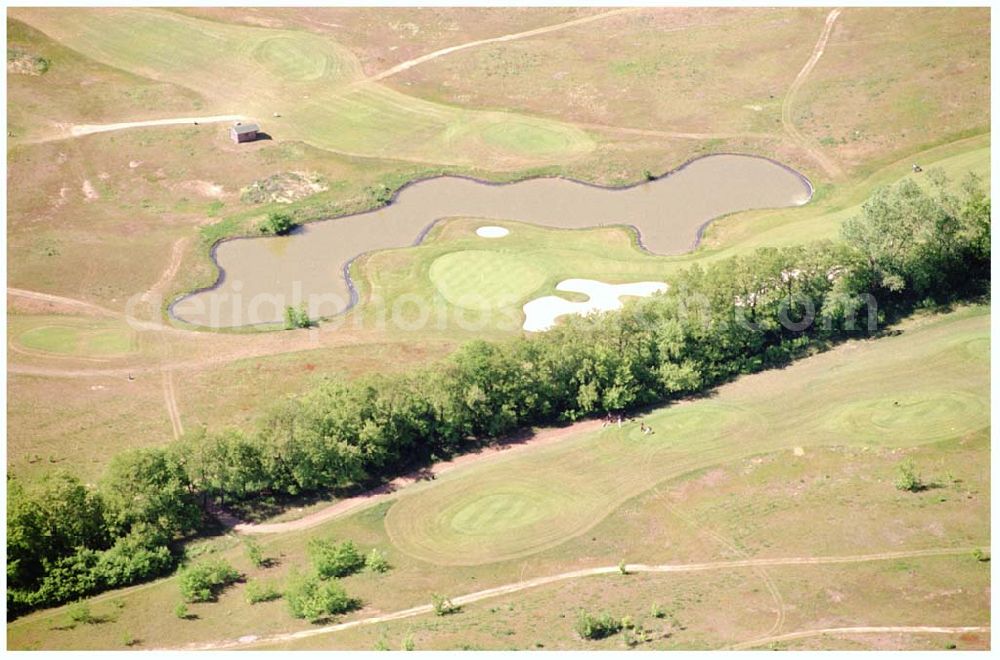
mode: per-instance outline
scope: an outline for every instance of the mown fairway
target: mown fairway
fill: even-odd
[[[645,418],[656,434],[643,435],[634,421],[620,430],[614,425],[602,432],[506,460],[497,460],[439,480],[432,489],[401,499],[386,515],[386,528],[395,545],[405,552],[431,563],[471,565],[516,558],[562,542],[589,529],[624,502],[667,479],[732,458],[793,448],[829,445],[905,447],[962,435],[989,426],[988,372],[989,340],[984,316],[974,316],[952,324],[941,324],[904,343],[903,338],[886,338],[877,351],[871,345],[855,347],[851,362],[834,366],[835,355],[820,355],[782,373],[760,376],[753,391],[746,389],[723,399],[690,402],[666,408]]]
[[[19,17],[63,44],[99,62],[193,90],[207,99],[204,107],[264,120],[271,118],[264,130],[275,139],[296,140],[345,154],[507,170],[569,161],[594,149],[594,143],[582,130],[567,124],[508,113],[468,110],[424,101],[366,81],[353,54],[333,41],[308,33],[247,27],[190,18],[166,11],[125,9],[104,11],[38,11],[18,13]]]
[[[568,278],[669,281],[679,269],[765,248],[833,238],[875,188],[943,169],[956,187],[968,171],[991,179],[988,9],[848,9],[834,23],[822,57],[802,82],[796,79],[816,45],[830,9],[638,9],[577,23],[606,9],[217,9],[9,10],[8,37],[18,58],[43,57],[50,69],[38,75],[15,71],[8,51],[8,284],[30,295],[8,292],[8,471],[25,482],[62,468],[95,484],[118,452],[168,443],[183,429],[252,428],[265,408],[324,380],[411,369],[444,357],[470,339],[502,339],[521,333],[521,306]],[[467,605],[453,617],[422,616],[303,639],[261,640],[266,648],[402,648],[409,637],[418,649],[621,649],[625,636],[584,643],[572,629],[578,609],[632,616],[658,635],[639,649],[718,648],[797,631],[851,625],[988,626],[991,564],[974,559],[971,548],[989,549],[990,478],[989,303],[907,319],[888,337],[846,344],[779,370],[743,378],[704,397],[648,412],[654,435],[639,434],[638,421],[482,459],[370,507],[310,528],[259,538],[274,565],[254,568],[235,534],[195,539],[184,548],[194,561],[224,557],[248,577],[284,586],[292,571],[307,569],[310,538],[346,540],[387,553],[392,570],[345,577],[343,586],[365,606],[341,620],[359,620],[429,603],[432,592],[452,597],[576,570],[612,567],[610,575],[569,580]],[[623,226],[559,232],[504,219],[444,218],[419,246],[367,254],[351,266],[362,304],[319,329],[253,334],[164,331],[126,324],[126,311],[148,322],[162,318],[164,303],[217,277],[208,252],[218,239],[255,233],[268,212],[282,209],[308,222],[370,209],[408,181],[442,173],[499,182],[552,174],[602,185],[631,185],[702,155],[721,151],[771,157],[807,175],[816,190],[803,207],[732,214],[709,225],[697,250],[673,258],[646,254]],[[242,582],[178,620],[176,575],[89,599],[95,624],[71,624],[67,606],[33,613],[8,625],[8,646],[21,649],[149,649],[316,629],[290,616],[283,600],[250,605]],[[916,633],[831,634],[758,644],[758,648],[989,648],[989,633]],[[767,558],[811,558],[935,549],[959,553],[855,564],[728,568],[688,574],[615,574],[618,562],[685,564]],[[234,146],[223,124],[161,126],[70,137],[74,125],[239,113],[260,124],[271,139]],[[893,487],[899,464],[912,458],[929,488],[912,494]],[[300,197],[283,188],[258,198],[246,194],[292,174],[318,185]],[[279,518],[292,521],[327,502],[293,502]],[[490,241],[473,233],[482,224],[505,226],[511,235]],[[414,298],[431,309],[427,323],[415,324]],[[666,606],[679,622],[652,616],[653,604]],[[552,27],[538,34],[499,41],[497,37]]]
[[[745,557],[812,557],[988,545],[989,470],[988,356],[989,308],[971,306],[946,315],[921,317],[902,324],[899,335],[847,344],[784,369],[751,376],[725,386],[707,400],[681,403],[645,417],[657,433],[643,437],[632,424],[488,459],[404,491],[398,499],[310,529],[261,539],[267,553],[280,559],[276,567],[258,570],[248,564],[236,537],[201,542],[194,552],[229,558],[250,577],[282,581],[291,569],[305,565],[308,537],[347,539],[386,551],[394,568],[385,576],[362,574],[344,579],[347,589],[367,605],[348,620],[425,604],[431,591],[454,596],[530,578],[625,561],[644,563],[722,561]],[[578,606],[647,618],[652,601],[671,606],[687,627],[652,647],[716,647],[757,638],[771,627],[776,607],[757,571],[743,569],[676,577],[585,578],[474,605],[449,618],[428,617],[311,638],[295,645],[312,648],[371,648],[383,634],[395,649],[411,631],[422,648],[533,646],[536,640],[556,649],[579,647],[569,628]],[[823,612],[836,612],[834,624],[981,625],[987,606],[981,594],[989,569],[964,552],[960,557],[875,563],[857,569],[847,566],[767,569],[789,611],[785,631],[830,625]],[[248,606],[241,586],[230,588],[217,603],[192,607],[199,619],[178,623],[165,616],[151,622],[149,612],[169,612],[177,601],[177,581],[173,579],[92,599],[94,613],[111,617],[106,624],[52,632],[66,618],[65,607],[28,616],[8,627],[11,647],[104,648],[116,646],[122,631],[143,631],[143,647],[219,641],[309,628],[289,618],[281,601]],[[909,455],[934,487],[922,493],[901,493],[892,485],[898,463]],[[801,591],[802,579],[830,591]],[[858,432],[857,420],[867,418],[877,425]],[[620,638],[594,646],[617,649]],[[446,542],[427,536],[432,527]],[[917,395],[929,403],[913,407]],[[733,615],[719,620],[720,608]],[[848,420],[831,426],[826,419]]]

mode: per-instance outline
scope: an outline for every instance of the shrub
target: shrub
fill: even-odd
[[[338,578],[350,575],[360,570],[367,562],[350,540],[337,544],[323,539],[314,539],[309,542],[309,553],[317,573],[321,578]]]
[[[436,593],[431,595],[433,610],[437,616],[444,616],[450,614],[457,613],[461,608],[460,606],[456,606],[450,599]]]
[[[246,587],[246,598],[248,603],[253,604],[275,600],[281,597],[281,593],[275,585],[271,583],[255,580],[250,580]]]
[[[895,482],[895,486],[898,490],[912,492],[922,491],[925,487],[917,471],[915,464],[912,459],[906,459],[897,468],[897,477]]]
[[[391,567],[385,554],[386,553],[374,547],[365,559],[365,568],[371,572],[380,573],[387,572]]]
[[[289,213],[281,211],[269,212],[267,219],[261,225],[260,229],[262,233],[276,236],[285,235],[292,231],[296,224]]]
[[[402,644],[401,651],[414,651],[415,645],[412,635],[407,635],[404,639]]]
[[[67,615],[72,625],[79,624],[91,624],[96,622],[96,618],[92,614],[88,604],[83,602],[77,602],[70,605],[67,609]]]
[[[192,618],[186,603],[181,602],[176,605],[174,611],[175,616],[179,619],[186,620]]]
[[[609,613],[604,613],[598,616],[593,615],[581,610],[575,625],[575,630],[581,638],[589,640],[596,640],[608,637],[621,631],[623,626],[621,620],[613,617]]]
[[[991,558],[989,554],[985,552],[980,548],[976,548],[973,552],[973,556],[977,561],[982,562],[990,562]]]
[[[628,572],[626,563],[624,559],[623,559],[619,562],[618,567],[618,569],[621,575],[628,575]]]
[[[651,607],[650,613],[653,618],[662,619],[666,617],[667,613],[665,609],[660,604],[654,603]]]
[[[253,566],[258,568],[266,566],[270,561],[264,557],[262,548],[258,542],[247,537],[244,541],[245,550],[248,558]]]
[[[296,308],[291,306],[286,307],[285,314],[285,328],[290,329],[307,328],[311,326],[312,322],[310,318],[305,303]]]
[[[341,614],[357,608],[360,604],[360,600],[348,596],[342,585],[336,580],[323,581],[317,574],[292,575],[285,590],[284,595],[292,615],[297,618],[313,621],[332,615]]]
[[[137,582],[167,573],[175,564],[175,560],[166,545],[163,536],[147,525],[141,524],[134,527],[128,535],[118,539],[114,546],[101,554],[93,570],[94,575],[99,582],[107,588],[131,585]]]
[[[367,194],[374,203],[379,206],[383,206],[389,204],[392,200],[392,190],[387,186],[383,184],[370,187],[366,189]]]
[[[235,582],[241,577],[240,573],[224,560],[219,559],[193,565],[180,573],[180,591],[185,602],[208,602],[216,599],[219,592],[227,586]]]

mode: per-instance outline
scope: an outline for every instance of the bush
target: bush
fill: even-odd
[[[604,613],[598,616],[594,616],[584,611],[581,611],[575,625],[575,630],[581,638],[589,640],[596,640],[605,638],[617,633],[622,630],[623,626],[621,620],[613,617],[608,613]]]
[[[110,588],[130,585],[143,580],[165,574],[176,564],[175,559],[165,544],[162,536],[150,528],[141,525],[134,528],[127,536],[119,538],[114,546],[100,555],[94,568],[94,574],[105,588]]]
[[[366,189],[366,193],[375,205],[382,206],[389,204],[392,200],[392,190],[387,186],[383,184],[370,187]]]
[[[240,579],[240,573],[224,560],[218,559],[194,565],[182,571],[180,575],[180,591],[185,602],[207,602],[215,600],[222,589]]]
[[[312,539],[309,543],[308,550],[315,569],[319,576],[323,578],[336,578],[345,577],[359,571],[367,562],[350,540],[338,544],[320,539]]]
[[[253,604],[275,600],[281,597],[281,593],[274,584],[255,580],[250,580],[246,587],[246,598],[248,603]]]
[[[660,604],[654,603],[651,607],[650,613],[653,618],[662,619],[666,617],[667,613],[665,609]]]
[[[77,602],[70,605],[67,609],[67,614],[71,625],[80,624],[91,624],[96,622],[96,618],[92,614],[88,604],[83,602]]]
[[[371,572],[380,573],[386,573],[391,567],[385,553],[377,548],[373,548],[367,556],[365,560],[365,568]]]
[[[979,548],[977,548],[972,552],[973,556],[977,561],[985,563],[986,562],[990,562],[991,559],[990,555]]]
[[[412,635],[407,635],[404,639],[401,648],[402,651],[414,651],[415,645]]]
[[[187,620],[193,617],[189,611],[187,604],[183,602],[176,604],[174,611],[175,616],[179,619],[183,620]]]
[[[269,565],[269,559],[264,557],[262,548],[258,542],[247,537],[244,541],[244,545],[247,556],[253,566],[259,568]]]
[[[462,608],[454,604],[450,599],[436,593],[431,595],[433,610],[437,616],[443,616],[456,613]]]
[[[333,615],[341,614],[357,608],[360,604],[360,600],[348,596],[342,585],[336,580],[323,581],[317,574],[293,575],[289,581],[284,593],[291,614],[296,618],[314,621]]]
[[[311,327],[312,323],[304,303],[297,308],[290,306],[286,307],[285,314],[285,329],[295,329]]]
[[[295,228],[296,224],[291,215],[286,212],[281,211],[269,212],[267,219],[262,224],[260,228],[261,232],[265,234],[278,236],[288,234]]]
[[[925,486],[918,473],[915,464],[912,459],[907,459],[897,466],[898,475],[895,482],[895,486],[898,490],[910,492],[917,492],[923,490]]]

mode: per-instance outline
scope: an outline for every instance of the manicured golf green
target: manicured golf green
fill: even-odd
[[[119,355],[134,350],[134,334],[126,327],[120,324],[111,322],[81,322],[69,319],[63,322],[37,325],[16,335],[16,343],[27,349],[54,353],[87,356]]]
[[[546,282],[546,272],[523,258],[508,253],[479,250],[465,250],[442,255],[431,264],[429,275],[437,290],[452,304],[472,310],[496,309],[516,303],[539,289]]]
[[[635,421],[527,452],[485,462],[457,474],[441,476],[432,486],[401,498],[386,514],[385,528],[397,548],[419,559],[441,565],[475,565],[522,557],[567,541],[594,526],[625,502],[667,479],[735,458],[801,446],[863,446],[910,447],[979,430],[989,426],[989,308],[970,308],[948,317],[934,317],[896,337],[853,343],[848,350],[818,355],[784,369],[728,385],[716,399],[677,403],[645,418],[656,433],[644,436]]]

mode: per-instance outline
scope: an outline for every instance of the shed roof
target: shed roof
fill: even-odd
[[[256,132],[260,130],[258,124],[236,124],[231,128],[238,134],[243,134],[252,132]]]

